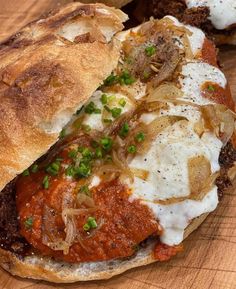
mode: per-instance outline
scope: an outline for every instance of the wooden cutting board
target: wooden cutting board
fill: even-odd
[[[207,218],[200,228],[189,237],[185,242],[185,248],[184,252],[168,263],[158,263],[129,271],[119,276],[107,281],[102,281],[83,283],[78,283],[71,285],[52,285],[45,282],[26,280],[13,277],[4,271],[0,269],[0,289],[44,289],[57,288],[70,289],[81,288],[95,289],[99,288],[104,289],[122,289],[126,288],[133,289],[230,289],[236,289],[236,192],[231,192],[225,194],[223,199],[217,210]],[[0,41],[4,39],[21,27],[60,3],[70,1],[42,0],[0,0]],[[223,48],[220,54],[221,61],[224,70],[228,77],[233,92],[236,98],[236,48]]]

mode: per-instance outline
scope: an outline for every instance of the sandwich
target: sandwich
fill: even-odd
[[[158,20],[152,20],[130,30],[119,32],[126,17],[121,11],[98,4],[87,4],[74,3],[61,8],[45,19],[32,23],[2,45],[0,50],[1,58],[2,132],[0,160],[2,172],[0,202],[1,206],[0,217],[0,265],[14,275],[60,283],[65,283],[109,278],[132,268],[158,261],[167,261],[183,250],[183,240],[203,222],[207,215],[217,207],[225,189],[232,184],[235,174],[234,164],[236,160],[234,127],[235,119],[235,107],[226,78],[217,65],[215,46],[198,28],[183,24],[171,16]]]
[[[167,15],[171,15],[177,18],[182,22],[201,28],[217,45],[227,44],[231,44],[235,45],[236,41],[236,2],[233,0],[225,0],[223,1],[215,0],[153,0],[149,1],[141,0],[135,0],[130,7],[125,8],[131,16],[133,18],[138,22],[142,23],[144,19],[148,20],[152,16],[159,19]],[[121,7],[125,4],[118,0],[116,1],[107,1],[112,5]]]

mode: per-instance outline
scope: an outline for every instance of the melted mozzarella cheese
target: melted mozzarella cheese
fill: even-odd
[[[201,50],[202,49],[205,38],[205,34],[200,29],[193,27],[189,25],[185,25],[181,23],[174,17],[170,16],[163,17],[166,18],[171,19],[175,25],[175,26],[182,27],[183,27],[189,30],[190,33],[186,35],[189,41],[192,52],[194,56],[198,54]],[[178,37],[179,41],[180,39],[181,46],[183,46],[183,42],[182,42],[181,38]]]
[[[219,30],[228,28],[231,24],[232,25],[236,23],[236,1],[234,0],[186,0],[187,7],[190,8],[196,7],[205,6],[209,7],[210,11],[210,16],[209,18],[214,26]]]
[[[184,94],[183,99],[202,105],[212,103],[212,101],[206,98],[202,97],[201,92],[201,86],[206,82],[212,82],[217,84],[223,88],[225,88],[227,83],[226,79],[224,75],[218,68],[206,63],[202,62],[190,62],[182,66],[181,78],[180,76],[179,81],[182,88],[181,88]]]
[[[136,199],[140,200],[151,209],[155,216],[159,221],[163,229],[163,234],[160,241],[169,245],[175,245],[180,243],[183,239],[184,231],[191,221],[193,219],[204,213],[213,211],[218,204],[217,189],[215,186],[201,201],[196,201],[188,199],[173,204],[165,205],[157,204],[158,200],[165,200],[175,197],[185,197],[190,194],[190,190],[188,174],[188,159],[195,156],[203,155],[210,161],[212,174],[219,170],[219,166],[218,159],[222,144],[212,133],[204,133],[201,139],[193,130],[190,123],[186,126],[178,122],[170,128],[166,129],[163,133],[159,134],[146,155],[144,156],[137,155],[130,164],[130,168],[137,168],[149,171],[148,177],[145,181],[135,176],[132,186],[132,193],[130,197],[130,201]]]
[[[163,234],[161,237],[161,241],[166,244],[171,245],[176,245],[182,242],[184,237],[184,231],[186,227],[190,224],[193,219],[205,213],[211,212],[216,209],[218,202],[217,187],[214,187],[201,201],[189,200],[185,200],[181,202],[169,205],[163,205],[155,204],[151,202],[142,202],[150,207],[156,217],[158,218],[161,225],[164,229]]]
[[[147,180],[141,182],[146,185],[148,189],[146,190],[139,189],[140,182],[136,179],[134,185],[133,196],[146,200],[151,201],[166,200],[172,198],[185,197],[191,194],[190,189],[188,171],[188,159],[201,155],[205,156],[209,161],[211,165],[212,174],[213,173],[219,170],[218,159],[220,150],[222,146],[221,141],[209,133],[205,133],[201,139],[194,131],[190,124],[186,124],[186,122],[179,121],[171,127],[168,128],[158,135],[152,144],[148,152],[144,155],[136,155],[129,165],[132,168],[147,170],[149,173]]]
[[[94,93],[92,97],[90,98],[88,103],[93,102],[95,104],[97,108],[101,109],[101,113],[99,114],[91,113],[93,114],[85,114],[83,124],[88,125],[94,129],[100,131],[104,130],[104,126],[102,120],[102,113],[104,109],[103,105],[100,100],[103,93],[103,92],[99,90]],[[122,94],[118,93],[106,93],[106,94],[108,98],[110,97],[114,98],[111,102],[106,105],[111,109],[115,107],[118,107],[122,109],[122,114],[130,110],[133,106],[133,105],[129,99],[129,98]],[[120,99],[124,99],[126,103],[124,107],[119,106],[119,100],[122,100]],[[111,115],[107,118],[112,119]]]

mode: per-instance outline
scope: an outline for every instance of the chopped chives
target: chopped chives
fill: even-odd
[[[23,171],[22,175],[25,176],[29,176],[30,174],[29,169],[27,169]]]
[[[49,177],[46,175],[43,180],[42,184],[43,184],[44,189],[48,189],[49,187]]]
[[[132,154],[134,154],[136,151],[136,146],[134,145],[132,145],[128,147],[127,151]]]

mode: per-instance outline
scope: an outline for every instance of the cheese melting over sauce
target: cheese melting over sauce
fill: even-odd
[[[215,28],[219,29],[219,30],[228,28],[230,26],[236,23],[236,1],[234,0],[186,0],[186,4],[188,8],[198,7],[202,6],[206,6],[209,7],[210,11],[210,15],[209,19],[210,19]]]
[[[136,155],[129,165],[132,168],[140,169],[148,171],[148,176],[146,180],[136,177],[131,185],[127,179],[127,183],[131,189],[130,201],[138,199],[150,208],[155,216],[159,221],[163,229],[162,242],[171,245],[179,244],[183,241],[184,231],[193,219],[205,213],[213,211],[218,204],[217,187],[215,186],[208,192],[202,200],[197,201],[189,199],[170,204],[161,204],[157,202],[172,198],[185,197],[190,196],[190,187],[188,175],[188,159],[199,155],[204,156],[210,161],[212,174],[220,169],[218,161],[222,143],[213,133],[206,132],[200,137],[194,130],[194,124],[200,120],[201,116],[199,111],[196,107],[186,104],[181,104],[175,105],[168,102],[168,109],[164,109],[157,113],[144,113],[141,117],[141,121],[147,124],[159,117],[163,115],[184,116],[188,120],[182,120],[167,128],[157,135],[148,152],[144,155]],[[193,102],[203,105],[212,102],[201,97],[201,86],[207,81],[217,84],[224,88],[226,85],[226,80],[223,74],[219,69],[204,62],[187,60],[183,66],[179,81],[183,94],[182,99],[189,102]],[[192,33],[189,39],[194,54],[197,54],[202,47],[205,37],[199,29],[186,26]],[[103,130],[102,114],[86,115],[85,123],[98,130]],[[125,95],[117,93],[111,93],[115,96],[114,107],[119,99],[124,98],[127,104],[122,110],[122,113],[130,110],[133,105]],[[139,90],[136,83],[136,89],[132,89],[132,94],[134,98],[139,99],[144,95],[145,88],[140,86]],[[97,106],[102,109],[100,99],[102,92],[98,90],[91,99]],[[123,40],[128,36],[128,31],[120,34],[119,38]],[[173,21],[176,26],[182,25],[175,18],[167,16]],[[106,93],[109,97],[112,94]],[[100,182],[96,179],[96,183]]]

